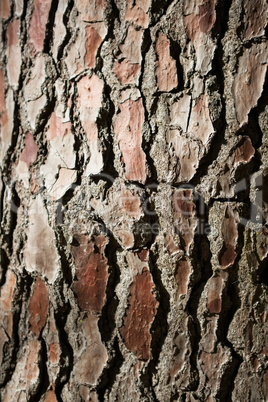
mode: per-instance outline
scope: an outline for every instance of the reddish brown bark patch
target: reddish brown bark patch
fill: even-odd
[[[121,242],[125,248],[132,248],[134,245],[134,238],[132,232],[130,232],[126,230],[120,230],[119,229],[118,234],[120,238]]]
[[[177,253],[182,250],[176,245],[176,244],[173,237],[170,233],[166,233],[164,239],[164,244],[165,246],[168,251],[168,253],[172,255]]]
[[[208,309],[210,313],[216,314],[221,312],[222,303],[221,296],[223,282],[222,278],[218,277],[215,277],[210,281],[207,299],[207,309]]]
[[[78,10],[81,14],[83,20],[89,22],[102,21],[104,17],[104,11],[107,5],[107,4],[106,0],[75,0],[75,5]]]
[[[44,402],[57,402],[57,398],[54,391],[53,390],[49,390],[51,391],[48,391],[45,397],[45,398]]]
[[[199,33],[199,19],[198,15],[194,14],[190,14],[185,17],[185,25],[187,32],[188,36],[192,42],[198,37]]]
[[[146,177],[145,160],[145,154],[143,151],[141,146],[142,142],[142,128],[144,121],[144,110],[141,98],[136,101],[128,100],[119,105],[120,112],[116,117],[114,125],[114,130],[116,134],[122,154],[125,166],[126,176],[127,179],[141,182],[145,182]]]
[[[77,84],[78,92],[78,107],[95,108],[100,108],[102,105],[102,95],[104,84],[103,80],[101,80],[95,73],[90,78],[87,76],[82,77]],[[84,122],[84,116],[82,120]]]
[[[216,19],[215,4],[215,0],[210,0],[199,6],[199,12],[196,14],[190,14],[185,17],[185,24],[190,40],[194,41],[200,37],[200,32],[207,34],[210,32],[215,23]]]
[[[127,3],[127,8],[125,16],[125,21],[130,21],[142,27],[147,28],[149,23],[149,18],[148,11],[151,1],[152,0],[138,0],[134,2],[132,0],[128,0]]]
[[[238,238],[237,224],[234,216],[234,212],[232,211],[231,207],[227,206],[226,209],[222,227],[222,233],[224,241],[222,248],[219,254],[219,262],[222,268],[224,269],[234,264],[234,262],[237,254],[235,250],[236,246],[237,236]]]
[[[232,87],[235,103],[236,113],[237,119],[241,126],[248,122],[248,115],[251,109],[257,105],[258,100],[262,93],[264,84],[267,67],[267,63],[263,60],[267,60],[268,48],[267,43],[261,43],[257,44],[253,44],[249,49],[245,48],[239,60],[237,73],[234,80],[233,89]]]
[[[260,232],[257,232],[256,239],[256,247],[258,255],[261,261],[263,261],[266,257],[268,254],[268,229],[264,226],[263,226]]]
[[[0,124],[2,127],[7,123],[8,119],[6,108],[5,95],[5,86],[4,75],[2,70],[0,70]]]
[[[140,200],[138,196],[137,195],[133,195],[131,191],[129,190],[126,190],[122,191],[122,208],[129,216],[134,217],[138,216],[141,214],[140,205]]]
[[[73,283],[73,288],[78,300],[79,307],[84,311],[88,310],[91,311],[100,312],[105,304],[106,296],[106,289],[108,278],[108,271],[107,260],[104,254],[104,250],[107,243],[107,240],[105,236],[101,235],[93,237],[92,239],[85,235],[79,235],[74,238],[78,242],[78,246],[72,246],[72,254],[73,254],[76,266],[76,272],[77,280]]]
[[[124,59],[123,61],[119,62],[120,61],[115,61],[114,67],[114,71],[121,84],[123,85],[131,83],[136,80],[140,72],[141,67],[140,64],[136,63],[132,63]]]
[[[141,47],[143,34],[142,30],[136,30],[133,26],[129,26],[126,37],[123,43],[119,46],[120,54],[118,54],[118,60],[115,61],[114,66],[114,71],[117,77],[122,84],[133,83],[138,84],[137,79],[140,71],[141,65]]]
[[[21,154],[20,159],[22,161],[26,163],[29,169],[30,164],[34,162],[36,160],[38,149],[39,148],[35,142],[31,133],[27,133],[25,137],[25,141],[24,142],[25,146]]]
[[[237,147],[234,153],[235,157],[234,162],[235,164],[241,162],[248,162],[251,160],[255,153],[255,149],[252,145],[250,138],[247,137],[240,146]]]
[[[219,344],[216,349],[215,353],[208,353],[204,351],[202,351],[200,355],[200,359],[202,367],[202,370],[206,376],[206,383],[212,390],[216,388],[217,386],[217,382],[219,382],[220,373],[223,365],[228,361],[228,356],[226,353],[225,349]]]
[[[50,360],[52,364],[57,364],[59,361],[60,355],[60,351],[59,344],[55,343],[51,343],[49,347],[49,352]]]
[[[86,44],[85,67],[94,68],[96,64],[96,55],[99,47],[102,42],[102,38],[101,37],[95,28],[91,26],[90,26],[86,28],[86,39],[87,37]]]
[[[195,105],[192,110],[191,116],[190,118],[188,131],[192,133],[192,134],[196,139],[201,140],[205,146],[208,142],[209,139],[215,130],[211,121],[209,109],[209,99],[207,94],[203,94],[197,99]]]
[[[243,3],[244,12],[243,25],[242,33],[243,39],[248,40],[263,35],[264,33],[267,22],[267,4],[265,0],[244,0]]]
[[[33,294],[30,300],[29,305],[29,309],[30,319],[29,319],[31,331],[38,337],[42,329],[45,325],[48,311],[48,303],[49,303],[47,289],[44,281],[39,278],[35,282]]]
[[[14,19],[8,24],[7,33],[7,47],[6,51],[7,61],[7,74],[10,86],[14,86],[13,85],[17,87],[20,74],[21,74],[21,52],[19,40],[20,32],[20,22],[18,19]]]
[[[2,70],[0,70],[0,115],[2,115],[3,111],[4,111],[6,106],[5,103],[5,88],[4,75]]]
[[[10,0],[1,0],[0,3],[0,18],[7,19],[9,18],[10,12]]]
[[[189,353],[187,342],[188,344],[188,340],[185,334],[188,328],[184,325],[184,322],[180,322],[180,327],[181,333],[175,334],[174,341],[174,352],[172,360],[172,365],[170,370],[170,374],[172,378],[176,377],[182,369],[185,364],[186,366],[187,360],[186,355],[188,351]]]
[[[34,384],[38,384],[40,381],[40,373],[39,364],[38,366],[40,356],[41,344],[37,339],[33,339],[35,340],[30,341],[27,349],[27,358],[25,367],[26,377],[26,389],[27,393],[29,392],[29,388]]]
[[[220,313],[221,309],[221,299],[219,299],[217,293],[215,292],[211,292],[212,301],[208,302],[207,307],[211,314],[212,313]]]
[[[222,267],[222,268],[226,268],[230,266],[234,263],[236,256],[235,248],[233,245],[229,244],[224,244],[219,255],[219,261]]]
[[[191,269],[190,264],[188,258],[184,257],[183,258],[179,260],[176,271],[175,276],[178,287],[178,288],[177,296],[183,295],[187,293],[187,289],[190,275],[191,273]]]
[[[170,56],[170,44],[168,39],[164,33],[160,33],[157,40],[156,45],[156,51],[158,58],[158,64],[156,72],[157,75],[158,87],[160,91],[170,91],[177,87],[178,83],[176,61]]]
[[[0,329],[0,364],[2,360],[2,347],[5,342],[6,334],[11,338],[13,331],[13,320],[12,305],[14,292],[16,284],[16,278],[12,271],[8,269],[6,276],[6,280],[5,284],[1,287],[0,292],[0,324],[1,322]],[[2,332],[2,327],[4,330]],[[3,336],[4,331],[5,335]]]
[[[176,231],[180,236],[181,244],[184,248],[187,253],[189,252],[189,248],[193,241],[196,226],[195,209],[195,205],[192,198],[193,196],[193,191],[190,189],[181,189],[174,192],[172,199],[172,208],[174,212],[174,224]]]
[[[84,318],[80,320],[81,326],[80,334],[79,335],[81,340],[85,347],[81,348],[83,352],[74,357],[75,361],[73,373],[73,378],[81,384],[90,385],[96,384],[100,376],[107,361],[108,357],[107,351],[101,339],[101,335],[98,324],[99,318],[91,313],[87,313],[89,314],[84,314]],[[85,399],[88,401],[91,399]],[[86,340],[86,344],[84,343]]]
[[[57,116],[55,112],[52,112],[48,123],[48,127],[46,135],[48,140],[51,140],[57,137],[61,137],[62,138],[70,132],[71,128],[71,123],[69,122],[65,122],[67,123],[62,122],[61,118]]]
[[[138,253],[138,255],[139,259],[143,262],[148,262],[149,255],[149,251],[148,249],[144,249],[142,250]]]
[[[30,43],[32,43],[36,51],[38,52],[42,51],[43,47],[44,40],[45,38],[46,26],[51,5],[51,0],[34,0],[34,10],[31,17],[29,32],[29,37]]]
[[[46,208],[45,208],[40,194],[38,194],[35,199],[30,200],[29,213],[29,221],[27,231],[27,242],[24,251],[25,267],[28,272],[37,272],[41,275],[46,277],[51,284],[55,279],[59,271],[57,250],[55,244],[54,233],[48,222],[48,217]]]
[[[8,25],[7,32],[7,41],[8,47],[10,47],[18,44],[19,40],[18,36],[18,32],[20,25],[20,21],[18,20],[14,20]]]
[[[158,303],[155,298],[154,293],[154,286],[151,275],[148,268],[144,268],[142,273],[136,276],[130,288],[129,307],[126,313],[123,326],[121,327],[120,332],[125,342],[126,347],[134,353],[139,359],[146,360],[150,359],[150,349],[151,339],[150,328],[156,314]]]
[[[200,31],[206,34],[208,34],[212,28],[216,20],[215,5],[215,1],[213,0],[208,0],[208,1],[204,3],[205,4],[199,6],[199,23]]]
[[[175,213],[180,215],[187,216],[193,216],[195,207],[195,205],[191,199],[192,194],[192,190],[181,190],[183,191],[178,191],[174,193],[172,200],[173,209]]]

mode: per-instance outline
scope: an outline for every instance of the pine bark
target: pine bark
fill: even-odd
[[[0,283],[0,397],[4,402],[19,401],[160,401],[246,401],[263,402],[268,400],[267,272],[268,250],[268,166],[267,5],[265,0],[126,0],[0,0],[0,130],[1,260]]]

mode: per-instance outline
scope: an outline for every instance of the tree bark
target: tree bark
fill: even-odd
[[[267,343],[268,171],[267,8],[265,0],[185,0],[181,1],[151,0],[1,0],[0,98],[1,168],[1,222],[0,321],[1,401],[12,401],[268,401]]]

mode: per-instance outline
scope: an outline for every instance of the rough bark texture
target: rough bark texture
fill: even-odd
[[[268,401],[267,289],[268,285],[268,171],[267,40],[267,5],[265,0],[30,0],[0,0],[0,86],[1,196],[0,349],[1,401],[162,401]]]

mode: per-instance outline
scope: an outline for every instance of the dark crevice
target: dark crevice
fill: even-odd
[[[100,113],[97,119],[97,124],[100,132],[102,128],[108,130],[108,136],[103,142],[104,147],[103,152],[103,164],[104,162],[103,171],[103,175],[108,177],[107,183],[112,181],[111,186],[114,179],[118,177],[118,173],[115,168],[113,162],[115,157],[113,147],[114,137],[112,133],[112,125],[113,119],[115,112],[115,108],[110,96],[111,92],[111,89],[107,83],[104,77],[102,77],[104,81],[104,95],[107,100],[107,107],[100,110]],[[100,177],[102,174],[100,172]]]
[[[191,114],[192,114],[193,100],[192,95],[190,99],[189,111],[187,121],[186,128],[186,132],[188,132],[188,130],[190,122]]]
[[[201,183],[202,178],[206,176],[208,173],[209,168],[215,160],[216,160],[223,145],[226,144],[225,136],[225,132],[227,125],[225,119],[225,107],[224,102],[222,97],[222,106],[221,115],[218,121],[215,121],[214,124],[215,133],[210,145],[208,153],[203,156],[200,161],[198,167],[194,176],[190,181],[192,185],[196,186]],[[217,91],[216,86],[214,91]]]
[[[56,247],[58,251],[60,257],[61,265],[61,270],[65,283],[67,283],[69,287],[72,283],[72,274],[70,266],[70,262],[68,260],[65,252],[67,244],[66,240],[63,233],[62,227],[59,225],[57,225],[56,236]]]
[[[10,261],[10,260],[8,257],[6,252],[2,246],[0,249],[0,286],[1,288],[4,284],[6,279],[6,274]]]
[[[65,327],[68,316],[72,309],[70,303],[68,302],[63,303],[64,297],[59,296],[59,305],[57,311],[54,312],[55,320],[57,327],[59,339],[59,343],[61,346],[61,352],[59,364],[59,372],[56,380],[55,387],[55,392],[58,402],[64,402],[61,396],[62,391],[64,387],[69,381],[73,368],[73,361],[74,357],[73,354],[73,350],[69,341],[67,333],[65,330]]]
[[[217,38],[217,45],[221,47],[223,47],[222,46],[221,42],[225,35],[228,30],[229,14],[232,3],[232,0],[224,0],[226,1],[221,1],[217,2],[215,10],[216,12],[216,20],[214,25],[212,29],[212,35]]]
[[[241,356],[234,350],[233,346],[229,340],[228,342],[227,336],[229,328],[234,316],[238,309],[240,305],[240,301],[236,301],[235,291],[238,295],[238,287],[236,282],[230,282],[234,279],[229,279],[228,292],[229,296],[232,295],[232,298],[228,304],[227,300],[227,295],[224,295],[224,291],[222,298],[226,297],[224,301],[225,306],[231,305],[231,307],[225,307],[225,309],[220,315],[218,323],[217,337],[218,341],[229,348],[231,352],[232,359],[224,373],[221,381],[221,385],[219,391],[219,395],[223,397],[225,401],[232,402],[232,392],[234,388],[236,376],[238,372],[240,366],[243,360]]]
[[[29,274],[24,270],[20,276],[16,276],[16,286],[14,292],[12,305],[13,319],[12,333],[12,337],[6,345],[6,353],[4,356],[1,367],[0,385],[3,390],[11,379],[16,367],[18,351],[24,340],[19,338],[19,327],[21,318],[22,306],[24,302],[30,298],[31,287],[33,280]]]
[[[11,258],[11,256],[13,252],[13,237],[17,224],[17,217],[18,209],[20,206],[20,199],[17,192],[15,188],[15,183],[13,183],[11,189],[10,188],[11,194],[11,198],[9,207],[8,220],[6,224],[8,228],[8,233],[3,233],[5,241],[7,245],[7,248],[8,254]]]
[[[179,44],[175,41],[174,41],[170,38],[169,37],[170,47],[170,53],[171,57],[175,60],[176,64],[178,80],[178,84],[176,88],[175,88],[171,91],[168,92],[171,93],[177,93],[184,90],[185,87],[184,72],[183,68],[180,62],[180,58],[179,57],[181,53],[181,48]],[[191,111],[191,106],[190,109]]]
[[[260,147],[262,145],[263,135],[264,134],[261,129],[259,123],[259,118],[260,114],[264,111],[267,106],[268,92],[268,73],[266,73],[265,81],[263,86],[263,90],[256,107],[251,110],[248,116],[248,124],[244,127],[241,128],[241,131],[245,132],[245,134],[249,136],[251,140],[253,145],[256,149]]]
[[[194,246],[192,254],[192,259],[194,262],[192,265],[194,269],[193,278],[193,286],[190,297],[186,305],[186,309],[193,319],[193,325],[192,332],[190,335],[192,351],[190,358],[191,365],[191,369],[193,373],[192,378],[191,390],[194,391],[198,389],[199,380],[198,361],[199,344],[201,339],[201,328],[197,313],[202,293],[208,280],[212,276],[211,257],[211,253],[208,240],[206,234],[196,234],[194,238]],[[205,213],[206,219],[207,221],[207,213]]]
[[[107,36],[110,40],[109,36],[109,32],[113,32],[108,30],[110,29],[108,27],[107,33],[104,38],[103,38],[101,43],[97,50],[95,58],[96,64],[94,71],[95,70],[97,72],[101,71],[102,73],[103,63],[104,65],[103,58],[101,56],[102,49],[106,41]],[[102,78],[103,79],[104,79],[103,75]],[[106,85],[106,82],[105,83]]]
[[[65,27],[66,31],[66,34],[62,42],[59,46],[57,55],[57,59],[59,63],[63,60],[62,59],[64,52],[65,49],[71,40],[72,34],[71,30],[69,26],[69,22],[70,14],[74,6],[74,0],[69,0],[68,3],[68,5],[63,16],[63,23]]]
[[[117,174],[115,177],[110,174],[112,172],[108,173],[104,172],[102,173],[96,174],[91,176],[91,181],[96,184],[97,184],[101,181],[104,182],[103,187],[104,193],[104,197],[106,197],[107,192],[113,185],[114,181],[117,176]]]
[[[97,391],[98,397],[100,402],[104,402],[111,391],[116,380],[116,376],[119,374],[121,366],[122,366],[124,359],[121,353],[119,345],[118,337],[116,336],[113,342],[112,347],[113,352],[107,367],[105,367],[103,373],[99,379],[97,387]]]
[[[236,282],[231,282],[231,277],[229,277],[229,289],[228,294],[232,296],[231,303],[231,307],[220,314],[217,333],[218,341],[229,348],[231,352],[232,360],[228,363],[228,367],[226,368],[221,380],[220,389],[219,387],[218,395],[225,401],[232,402],[232,393],[234,389],[235,385],[235,381],[239,368],[243,361],[242,357],[235,351],[233,346],[227,338],[229,327],[232,321],[234,316],[238,309],[240,305],[240,301],[234,299],[238,299],[235,295],[239,293],[238,287]],[[227,305],[227,300],[225,300],[225,305]],[[222,297],[224,300],[224,293]]]
[[[248,123],[246,127],[244,132],[240,133],[246,135],[250,138],[255,149],[256,150],[260,147],[261,147],[263,139],[263,134],[259,125],[258,119],[259,113],[258,108],[254,108],[250,113],[248,117]],[[268,81],[267,84],[268,86]],[[268,97],[268,92],[267,95]]]
[[[265,81],[264,80],[263,90],[261,95],[259,99],[258,100],[257,106],[252,110],[254,111],[255,109],[258,113],[259,114],[263,112],[266,108],[267,107],[268,89],[268,72],[266,72]]]
[[[150,133],[150,138],[149,142],[143,139],[142,148],[144,152],[146,155],[146,161],[150,171],[146,178],[146,186],[149,186],[157,182],[157,172],[155,164],[153,159],[150,154],[150,150],[153,143],[155,139],[154,135],[152,135],[152,131],[151,127],[149,128],[151,135]],[[144,106],[145,114],[145,121],[149,122],[149,119],[147,119],[148,115],[145,107]],[[140,183],[137,183],[138,186],[140,186]],[[150,127],[150,122],[149,125]]]
[[[3,235],[4,229],[3,231],[4,225],[3,219],[4,217],[4,203],[5,193],[6,187],[4,181],[2,181],[2,185],[0,197],[0,219],[1,223],[0,232],[1,237],[0,238],[1,241],[0,246],[0,288],[5,282],[5,277],[6,273],[10,260],[6,250],[5,249],[6,243],[5,245],[3,239]]]
[[[3,173],[4,177],[8,179],[12,176],[11,171],[12,173],[12,168],[15,157],[15,150],[20,132],[21,123],[20,118],[20,108],[17,94],[14,94],[14,105],[13,124],[13,128],[11,138],[11,142],[5,157],[4,160],[4,164]]]
[[[151,28],[157,24],[166,13],[167,9],[173,4],[177,3],[179,1],[177,0],[172,0],[174,1],[166,0],[154,0],[152,1],[151,10],[151,19],[150,23],[149,28]]]
[[[222,70],[224,54],[222,40],[228,28],[229,13],[232,2],[229,0],[226,2],[220,2],[216,8],[217,19],[212,30],[212,34],[218,37],[217,42],[217,46],[212,63],[212,74],[216,77],[217,81],[209,87],[209,91],[212,93],[220,93],[221,105],[217,105],[221,110],[219,117],[213,122],[214,128],[216,132],[211,142],[209,152],[201,159],[196,173],[191,182],[195,186],[200,183],[203,176],[207,175],[209,166],[217,159],[222,145],[226,144],[225,135],[225,131],[227,127],[226,118],[226,109],[224,95],[224,88],[225,82],[223,68]]]
[[[114,30],[115,32],[115,25],[118,20],[119,24],[121,23],[120,18],[120,12],[114,0],[110,0],[107,5],[107,7],[105,11],[106,17],[107,22],[108,20],[108,30],[107,37],[112,40],[115,39]]]
[[[28,397],[28,402],[33,402],[40,401],[43,395],[46,393],[49,386],[49,379],[46,362],[47,364],[47,351],[46,344],[43,338],[41,338],[40,341],[41,342],[40,355],[38,367],[39,369],[39,374],[38,378],[39,382],[37,390]]]
[[[184,402],[186,401],[185,396],[186,395],[180,395],[179,391],[178,393],[177,391],[175,394],[171,396],[170,401],[171,402],[176,402],[180,401]]]
[[[50,117],[54,110],[56,103],[56,99],[53,94],[52,100],[48,102],[45,108],[41,111],[36,124],[36,127],[34,137],[35,142],[39,144],[37,145],[39,146],[37,159],[35,163],[36,165],[39,161],[39,157],[40,158],[44,159],[48,154],[47,142],[45,138],[45,128]]]
[[[81,154],[80,150],[82,149],[83,144],[84,140],[83,135],[85,135],[82,129],[81,124],[76,115],[75,114],[75,109],[76,105],[75,102],[75,98],[76,94],[74,93],[72,97],[72,100],[70,110],[70,119],[72,127],[72,131],[74,131],[74,145],[73,147],[75,155],[76,155],[75,168],[77,172],[77,183],[81,183],[82,178],[83,170],[85,163],[84,153]],[[82,132],[83,134],[80,133]],[[75,186],[77,185],[72,185]]]
[[[98,324],[101,335],[102,340],[105,342],[109,342],[111,338],[116,327],[115,316],[118,304],[118,300],[115,291],[117,285],[120,281],[120,269],[118,266],[117,257],[116,255],[117,251],[122,249],[118,242],[116,240],[111,231],[108,232],[109,241],[105,249],[105,255],[107,259],[108,263],[109,271],[109,275],[108,282],[106,288],[106,302],[102,310],[102,314],[99,320]]]
[[[145,398],[147,388],[153,395],[155,401],[157,402],[158,400],[155,393],[153,383],[153,376],[157,373],[157,369],[156,369],[160,354],[168,332],[168,324],[167,319],[170,309],[170,297],[162,282],[161,272],[158,266],[158,255],[157,244],[155,243],[158,233],[152,231],[151,238],[145,245],[145,249],[150,250],[149,257],[149,266],[155,288],[156,299],[159,303],[155,317],[150,329],[151,337],[151,347],[152,357],[145,370],[141,375],[142,384],[145,388],[140,390]],[[159,228],[159,220],[157,214],[149,216],[150,220],[150,226],[155,225]],[[149,205],[150,210],[155,210],[154,205]],[[152,249],[153,244],[154,248]]]
[[[0,169],[1,179],[0,186],[1,184],[0,199],[0,221],[1,223],[3,218],[4,212],[4,204],[6,188],[6,185],[3,179],[3,174],[2,169]],[[2,224],[0,228],[0,234],[2,231]]]
[[[26,17],[27,13],[27,5],[29,4],[27,1],[23,1],[23,9],[22,14],[20,20],[21,20],[20,37],[20,42],[22,46],[22,59],[24,55],[24,50],[27,46],[28,30]],[[23,72],[23,68],[21,68],[21,71],[19,83],[19,89],[21,89],[23,84],[22,76]]]
[[[232,348],[232,360],[226,368],[224,373],[221,379],[221,383],[217,395],[220,401],[233,402],[232,395],[233,389],[234,391],[235,381],[239,368],[243,361],[242,357],[236,353]],[[228,345],[228,342],[225,344],[229,347],[233,345]]]
[[[150,31],[151,30],[148,29],[144,30],[143,39],[141,47],[141,56],[142,54],[141,61],[141,70],[139,80],[139,87],[141,90],[142,85],[142,82],[144,74],[146,59],[146,55],[150,49],[152,42]]]
[[[76,182],[71,185],[70,187],[58,201],[57,203],[56,218],[56,226],[64,224],[64,220],[65,214],[68,210],[68,204],[73,198],[76,190],[80,185],[81,183],[79,175],[78,176]],[[77,214],[80,210],[80,206],[79,208],[76,212]],[[60,240],[63,240],[62,236]]]
[[[150,132],[150,137],[149,135],[150,140],[145,140],[143,135],[142,148],[146,155],[146,160],[150,170],[149,177],[147,175],[147,179],[146,183],[149,184],[157,180],[157,171],[150,153],[151,146],[154,140],[154,137],[152,127],[150,123],[150,117],[148,111],[146,107],[146,100],[142,90],[142,82],[144,75],[146,59],[146,55],[151,47],[152,43],[151,37],[149,28],[144,31],[144,35],[142,44],[141,53],[142,54],[141,69],[139,80],[139,86],[143,105],[144,111],[144,121],[148,124],[148,128]]]
[[[14,93],[14,102],[13,125],[13,130],[11,138],[11,143],[4,161],[4,175],[7,177],[11,176],[11,169],[13,165],[14,159],[16,156],[14,151],[16,147],[20,132],[22,126],[20,118],[21,111],[19,99],[23,86],[25,82],[26,75],[28,74],[29,68],[30,59],[24,56],[25,54],[25,48],[27,45],[27,29],[26,20],[27,6],[28,2],[24,2],[23,9],[20,21],[20,44],[21,48],[22,62],[18,83],[18,87]],[[5,44],[5,48],[7,47]]]
[[[161,272],[158,267],[158,262],[157,251],[155,250],[150,253],[149,266],[156,292],[156,299],[159,303],[156,315],[154,320],[151,326],[150,332],[152,337],[151,342],[152,359],[149,361],[148,365],[145,370],[141,375],[141,380],[144,387],[141,391],[143,394],[145,391],[144,398],[146,395],[146,387],[150,390],[153,395],[155,401],[157,402],[158,400],[155,394],[153,383],[153,378],[157,371],[157,365],[159,361],[159,357],[168,332],[168,325],[167,318],[170,311],[170,297],[168,293],[163,284],[161,276]],[[151,245],[148,243],[148,250],[151,250]],[[155,240],[155,236],[154,238],[151,243]]]
[[[258,281],[256,282],[262,284],[266,286],[268,286],[268,258],[267,258],[260,264],[258,272],[259,271],[256,281]]]
[[[268,256],[267,256],[262,260],[260,259],[259,254],[257,248],[257,239],[260,234],[256,231],[253,232],[254,240],[254,247],[253,245],[254,252],[254,256],[256,259],[257,263],[252,273],[251,272],[253,284],[258,286],[259,284],[268,285]]]
[[[237,253],[237,257],[235,263],[228,270],[229,273],[227,283],[222,295],[223,305],[219,316],[217,330],[216,332],[218,341],[223,345],[227,346],[230,350],[232,355],[232,359],[224,373],[221,382],[218,394],[225,400],[229,402],[232,402],[232,392],[234,388],[236,376],[243,359],[235,350],[228,338],[228,332],[232,321],[236,313],[241,306],[241,301],[238,283],[239,275],[239,265],[241,258],[244,241],[244,227],[240,224],[238,227],[238,238],[236,251]]]
[[[43,53],[47,53],[48,54],[50,53],[50,49],[52,45],[53,39],[53,29],[55,20],[55,16],[57,11],[59,0],[52,0],[51,3],[51,7],[49,12],[48,21],[46,26],[46,30],[44,42],[43,47]]]

